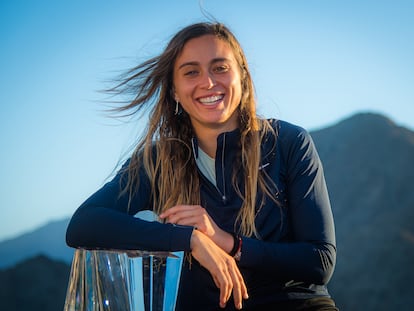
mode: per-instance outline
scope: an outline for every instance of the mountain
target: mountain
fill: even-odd
[[[414,184],[414,132],[399,126],[384,116],[371,113],[360,113],[343,120],[331,126],[311,132],[323,164],[335,220],[337,237],[337,263],[335,273],[328,286],[341,311],[354,311],[411,310],[410,304],[414,290],[414,193],[412,189]],[[72,250],[65,245],[65,231],[69,219],[51,223],[35,231],[11,240],[0,243],[0,267],[9,268],[0,273],[0,293],[3,293],[5,279],[1,276],[14,265],[25,259],[44,253],[49,257],[70,262],[72,257]],[[30,282],[31,274],[41,273],[53,276],[53,264],[49,263],[49,269],[41,260],[37,260],[39,268],[35,265],[27,270],[27,279],[21,278],[16,288],[26,288]],[[66,290],[67,278],[55,279],[55,286]],[[1,310],[21,310],[25,309],[4,308],[0,306]],[[43,281],[39,278],[38,285],[42,286]]]
[[[338,249],[336,270],[330,285],[331,292],[343,310],[408,310],[414,289],[414,268],[414,193],[413,189],[414,171],[414,133],[406,128],[400,127],[384,116],[370,113],[363,113],[344,120],[330,127],[311,133],[323,163],[335,219]]]
[[[0,271],[0,310],[15,311],[21,310],[40,311],[50,311],[63,310],[66,293],[67,281],[69,276],[70,268],[67,264],[49,259],[44,256],[37,256],[26,261],[20,263],[12,268],[6,270]]]
[[[26,259],[42,254],[57,260],[62,260],[68,263],[72,260],[73,250],[66,245],[65,240],[66,228],[70,219],[63,219],[65,220],[53,221],[31,232],[26,233],[18,237],[0,242],[0,268],[6,268],[14,265]]]

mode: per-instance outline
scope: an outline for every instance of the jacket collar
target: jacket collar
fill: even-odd
[[[217,140],[217,151],[223,149],[221,148],[226,147],[237,148],[239,144],[240,138],[240,131],[237,127],[237,129],[228,132],[224,132],[218,135]],[[194,136],[191,141],[193,153],[195,158],[198,158],[198,140],[196,136]]]

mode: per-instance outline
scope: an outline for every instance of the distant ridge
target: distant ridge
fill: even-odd
[[[385,116],[374,113],[359,113],[325,128],[311,132],[323,164],[335,219],[338,251],[336,270],[328,288],[341,310],[367,311],[412,310],[411,302],[414,291],[414,164],[414,132],[398,125]],[[0,267],[9,268],[21,261],[39,254],[45,254],[49,257],[70,262],[72,257],[72,250],[65,245],[65,232],[69,219],[50,223],[32,232],[0,243]],[[56,282],[56,286],[66,288],[67,280]],[[23,309],[4,309],[9,311]],[[20,286],[26,286],[23,280]]]
[[[414,268],[414,167],[412,163],[414,159],[414,132],[397,125],[389,119],[381,115],[370,113],[363,113],[347,118],[330,127],[311,133],[323,163],[336,223],[338,254],[336,270],[330,285],[331,291],[345,310],[410,310],[410,297],[414,291]]]
[[[66,229],[69,219],[64,219],[57,221],[53,221],[33,231],[11,239],[0,242],[0,269],[9,267],[29,258],[42,254],[56,260],[62,260],[66,262],[70,262],[73,254],[73,250],[65,245],[65,239]]]

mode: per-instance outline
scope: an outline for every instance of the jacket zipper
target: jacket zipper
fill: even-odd
[[[223,189],[223,193],[221,193],[217,186],[217,189],[220,193],[222,198],[222,202],[225,204],[227,202],[226,193],[225,173],[225,153],[226,139],[226,135],[224,132],[223,136],[222,153],[221,163],[222,179]]]
[[[198,170],[199,172],[202,176],[207,182],[207,183],[212,185],[219,195],[220,196],[223,203],[226,204],[227,200],[226,193],[225,172],[224,173],[225,162],[224,158],[225,154],[225,149],[226,135],[224,132],[223,137],[223,144],[221,152],[222,156],[221,163],[222,178],[223,188],[223,192],[221,192],[218,186],[219,185],[213,185],[201,172],[199,168]],[[193,156],[196,157],[198,153],[196,150],[195,145],[194,138],[192,141]],[[217,179],[217,173],[216,175],[216,181]]]

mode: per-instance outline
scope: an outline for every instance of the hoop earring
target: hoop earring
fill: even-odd
[[[179,113],[179,102],[180,101],[176,100],[175,115],[178,115]]]

